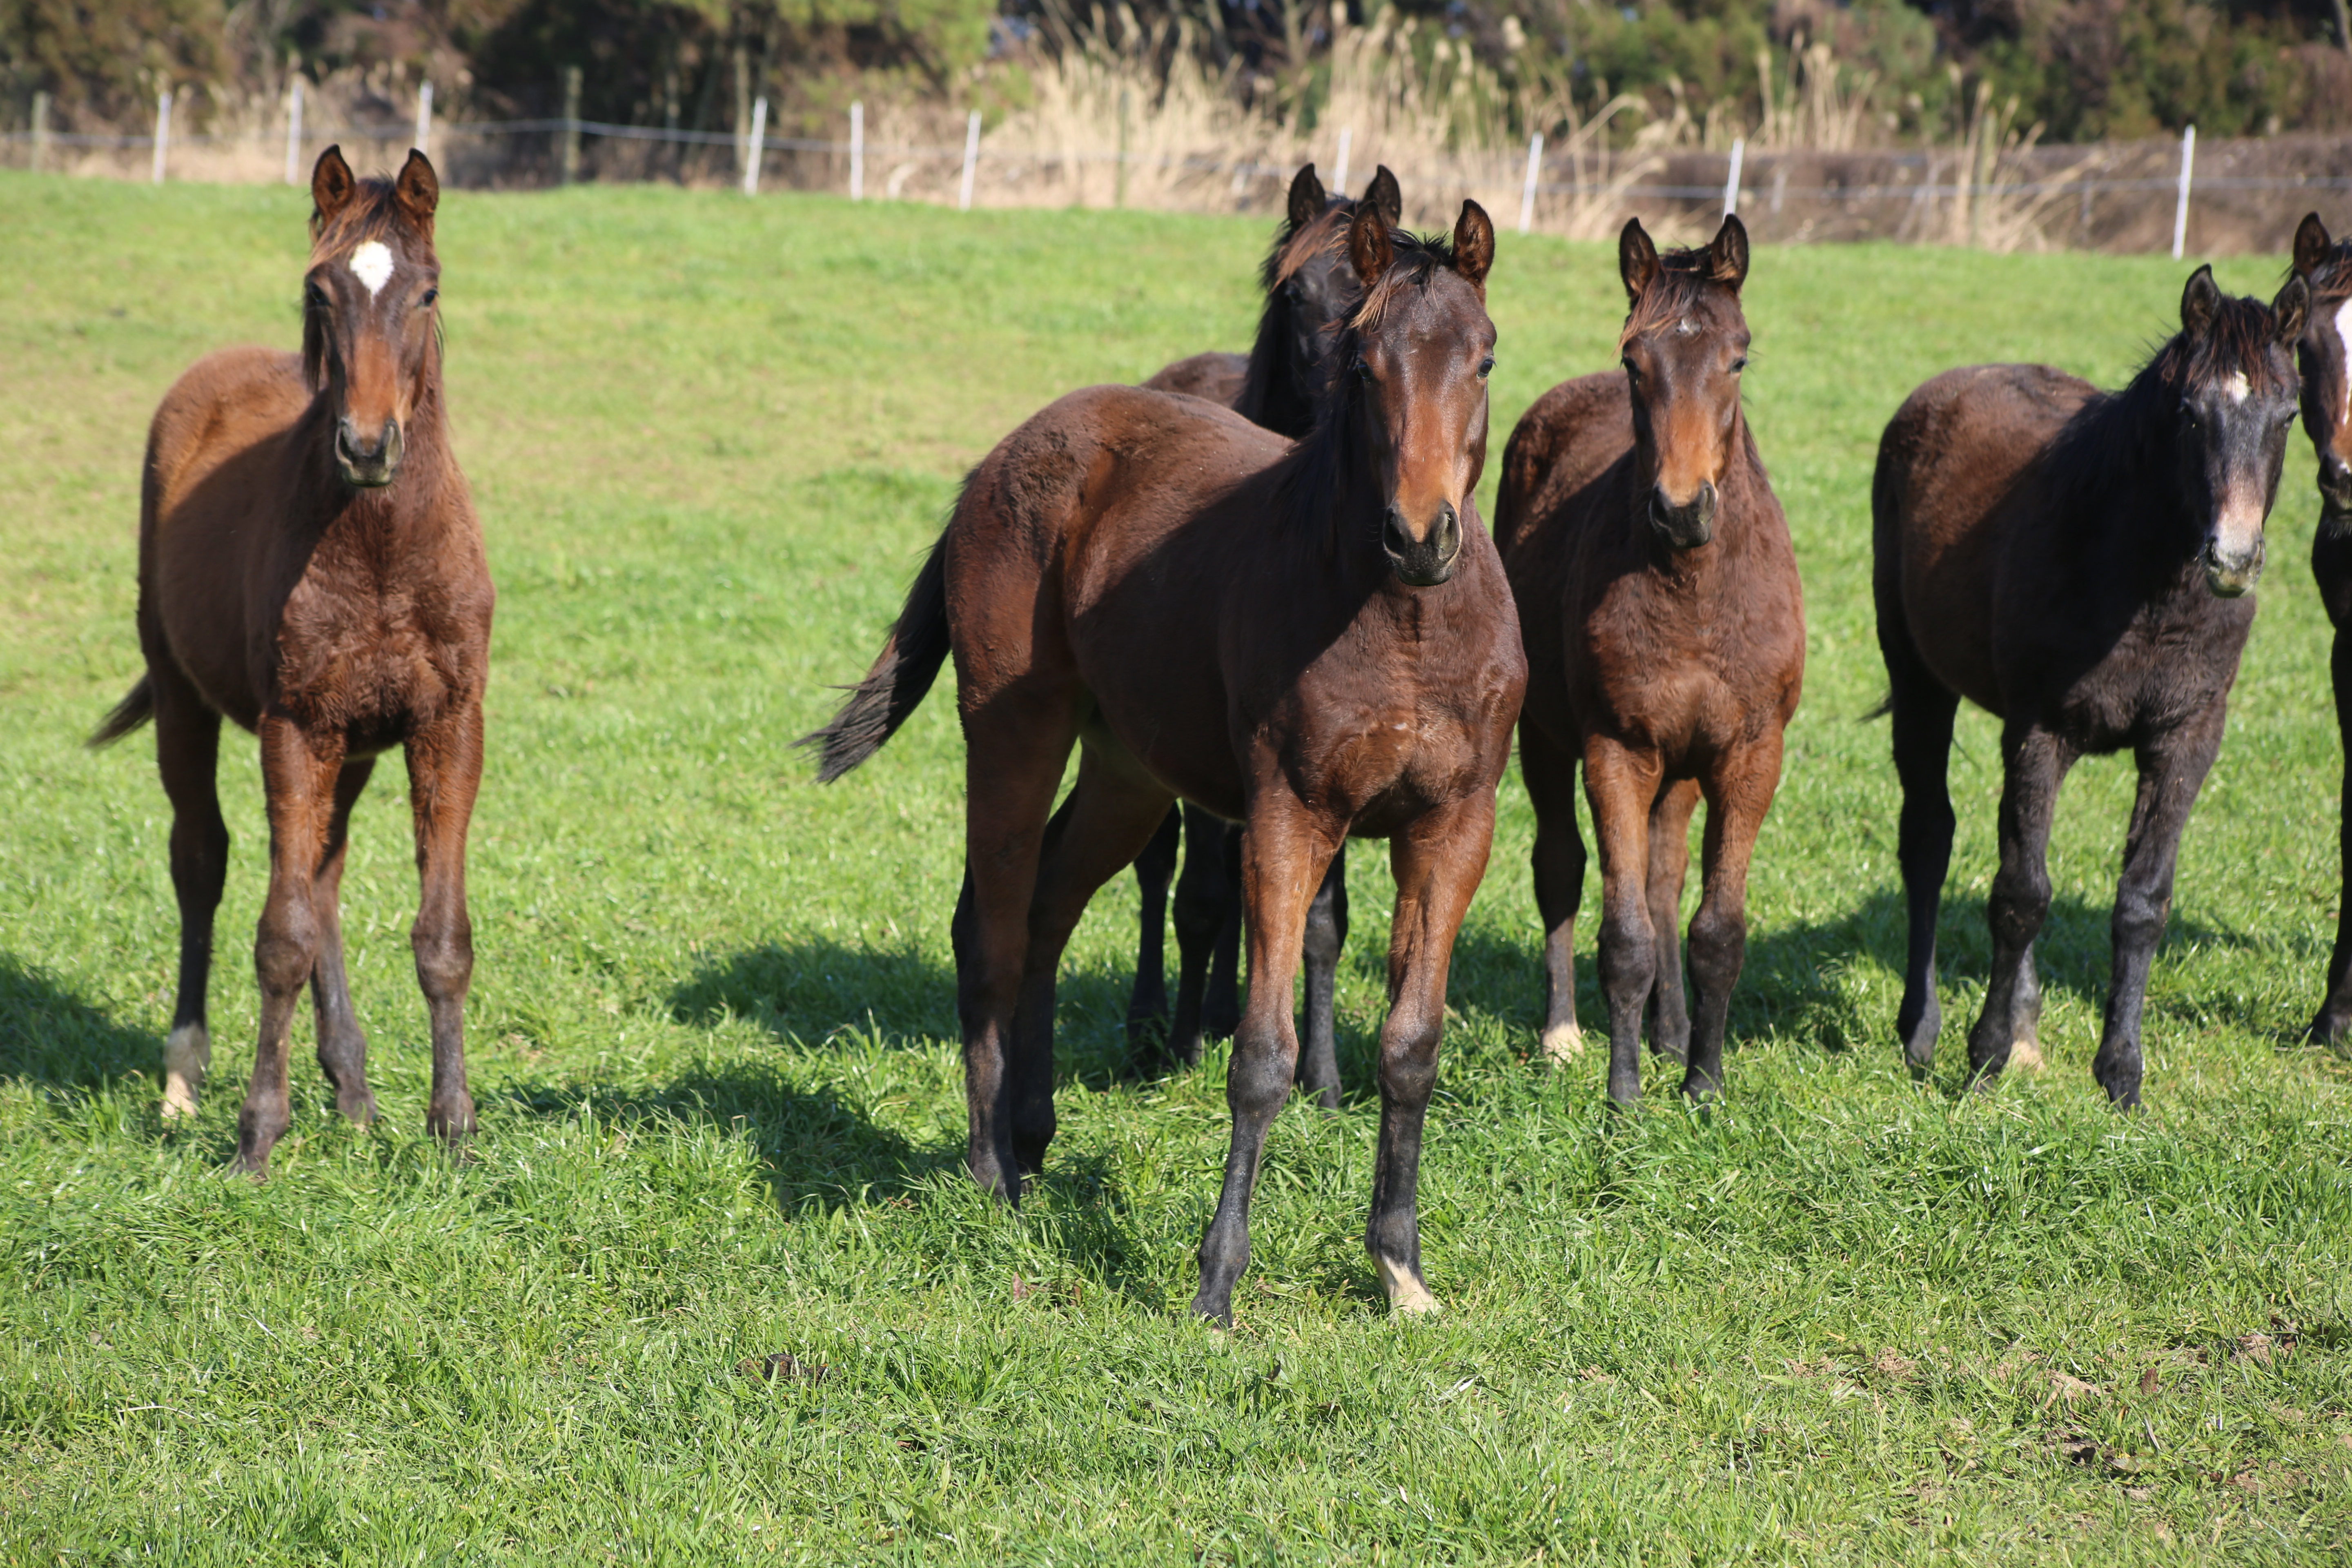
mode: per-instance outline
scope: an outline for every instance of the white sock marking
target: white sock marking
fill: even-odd
[[[1376,1257],[1377,1269],[1394,1312],[1420,1315],[1432,1314],[1440,1310],[1440,1304],[1414,1276],[1411,1270],[1384,1257]]]
[[[1544,1059],[1553,1068],[1562,1068],[1582,1055],[1583,1047],[1579,1026],[1573,1022],[1544,1029],[1541,1037],[1541,1053]]]
[[[167,1120],[195,1117],[197,1100],[212,1057],[207,1030],[202,1023],[190,1023],[175,1028],[167,1039],[164,1051],[165,1084],[162,1114]]]
[[[372,300],[378,295],[394,269],[394,260],[387,247],[379,241],[368,240],[356,247],[348,261],[349,268],[368,289]]]

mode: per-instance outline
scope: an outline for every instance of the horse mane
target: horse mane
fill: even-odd
[[[430,236],[418,236],[415,224],[400,206],[394,179],[380,177],[359,179],[353,197],[331,222],[314,205],[308,223],[313,242],[308,267],[316,267],[334,254],[372,240],[400,240],[403,246],[420,243],[427,258],[433,255]],[[306,300],[303,311],[302,367],[306,383],[315,391],[325,389],[326,321]],[[437,363],[441,348],[441,322],[436,316],[434,325],[433,359]],[[437,387],[437,376],[429,378],[429,384]]]
[[[1286,434],[1272,422],[1282,416],[1276,405],[1287,363],[1286,342],[1293,305],[1283,286],[1307,264],[1329,250],[1344,247],[1356,205],[1354,199],[1340,197],[1330,201],[1320,214],[1295,229],[1286,222],[1260,267],[1260,277],[1265,300],[1255,337],[1248,355],[1244,384],[1235,410],[1253,422]]]
[[[1377,331],[1391,302],[1406,288],[1423,288],[1454,263],[1452,245],[1446,237],[1423,238],[1402,230],[1391,230],[1393,262],[1335,336],[1328,363],[1333,369],[1316,407],[1313,426],[1283,460],[1275,493],[1283,524],[1301,538],[1319,538],[1327,559],[1337,552],[1341,542],[1341,503],[1356,463],[1355,416],[1363,393],[1362,380],[1349,373],[1366,334]]]
[[[1664,322],[1679,317],[1701,302],[1706,289],[1719,281],[1713,273],[1709,249],[1703,247],[1668,249],[1658,254],[1658,270],[1630,309],[1619,340],[1621,353],[1634,338]]]
[[[2264,390],[2292,389],[2292,378],[2277,374],[2275,323],[2271,309],[2258,300],[2223,295],[2202,340],[2192,343],[2185,328],[2157,346],[2136,376],[2120,390],[2097,392],[2064,424],[2048,449],[2049,471],[2087,504],[2133,491],[2132,475],[2145,473],[2168,445],[2174,412],[2190,389],[2220,381],[2233,374],[2245,375],[2251,386]]]

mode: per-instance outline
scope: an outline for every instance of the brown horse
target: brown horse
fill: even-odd
[[[338,900],[350,814],[381,752],[404,747],[423,896],[411,942],[429,1011],[434,1068],[427,1128],[454,1139],[475,1124],[464,1068],[462,1009],[473,966],[463,856],[482,762],[482,704],[493,601],[478,520],[446,439],[436,306],[439,269],[433,245],[438,180],[424,154],[412,151],[396,181],[357,180],[336,147],[316,163],[301,353],[232,348],[198,362],[166,395],[152,424],[142,481],[138,626],[148,670],[92,738],[105,744],[153,719],[161,778],[173,810],[170,862],[182,920],[178,997],[165,1058],[165,1116],[191,1115],[211,1056],[205,1005],[213,926],[229,848],[215,782],[222,716],[258,733],[270,835],[270,882],[255,947],[262,998],[256,1066],[239,1119],[239,1162],[257,1174],[289,1122],[289,1034],[303,984],[312,987],[319,1059],[344,1115],[364,1122],[376,1113],[344,969]]]
[[[1133,859],[1179,797],[1240,822],[1250,982],[1228,1077],[1234,1128],[1220,1204],[1203,1243],[1195,1313],[1228,1321],[1233,1286],[1248,1260],[1247,1213],[1265,1138],[1292,1084],[1297,1047],[1289,1002],[1307,906],[1339,843],[1349,834],[1389,837],[1398,889],[1380,1066],[1382,1117],[1367,1242],[1391,1302],[1404,1310],[1433,1308],[1418,1261],[1415,1186],[1423,1118],[1434,1079],[1452,942],[1483,871],[1526,669],[1507,584],[1472,500],[1484,457],[1494,330],[1482,303],[1495,238],[1485,212],[1465,202],[1449,247],[1353,221],[1349,246],[1367,296],[1331,347],[1336,368],[1311,437],[1297,446],[1204,401],[1113,386],[1065,396],[1005,439],[976,469],[872,670],[815,742],[828,780],[868,757],[910,711],[952,650],[968,755],[967,876],[953,925],[967,1078],[970,1170],[982,1187],[1015,1201],[1054,1134],[1052,1037],[1057,963],[1092,892]],[[1073,743],[1083,747],[1076,785],[1057,811],[1053,798]]]
[[[1741,413],[1739,388],[1750,339],[1739,302],[1749,258],[1744,226],[1729,216],[1708,247],[1659,255],[1636,219],[1621,233],[1619,266],[1631,307],[1620,342],[1623,371],[1568,381],[1540,398],[1517,425],[1506,449],[1496,531],[1527,638],[1530,686],[1519,731],[1522,771],[1538,819],[1533,861],[1549,987],[1543,1049],[1556,1064],[1580,1051],[1571,949],[1587,861],[1573,798],[1580,763],[1600,842],[1604,903],[1598,957],[1610,1020],[1609,1095],[1628,1105],[1640,1097],[1638,1040],[1646,1004],[1654,1050],[1685,1062],[1684,1093],[1700,1099],[1718,1089],[1729,995],[1744,962],[1746,881],[1754,842],[1780,776],[1783,731],[1800,699],[1805,641],[1801,586],[1785,521]],[[1707,804],[1700,902],[1688,931],[1696,1024],[1685,1009],[1676,935],[1693,811],[1703,794]]]
[[[1946,372],[1916,390],[1885,430],[1873,486],[1875,602],[1903,796],[1898,847],[1911,927],[1898,1036],[1915,1074],[1929,1069],[1941,1018],[1935,990],[1936,925],[1955,825],[1946,775],[1957,703],[1965,697],[2002,720],[2000,864],[1989,902],[1993,969],[1969,1044],[1970,1079],[1990,1079],[2021,1048],[2037,1059],[2041,993],[2032,951],[2052,898],[2045,853],[2057,794],[2076,759],[2131,748],[2139,775],[2112,919],[2113,970],[2094,1076],[2119,1108],[2138,1104],[2142,1074],[2140,1016],[2149,966],[2168,917],[2179,837],[2223,736],[2226,700],[2256,608],[2252,597],[2298,389],[2288,349],[2305,327],[2306,285],[2293,278],[2272,304],[2224,298],[2202,267],[2183,291],[2180,330],[2123,391],[2108,395],[2046,365],[1982,365]]]
[[[1301,439],[1309,432],[1332,336],[1359,303],[1362,287],[1348,257],[1347,234],[1355,211],[1368,209],[1392,229],[1402,222],[1402,195],[1392,172],[1380,165],[1360,202],[1328,195],[1310,163],[1297,171],[1289,191],[1286,216],[1261,269],[1265,302],[1252,351],[1246,355],[1206,353],[1171,363],[1144,384],[1147,388],[1205,396],[1281,435]],[[1198,1064],[1205,1036],[1229,1036],[1240,1016],[1235,977],[1241,921],[1238,832],[1203,807],[1172,808],[1136,866],[1140,902],[1139,959],[1127,1021],[1131,1058],[1137,1070]],[[1336,969],[1349,926],[1343,844],[1309,908],[1305,942],[1306,1039],[1299,1064],[1299,1084],[1330,1110],[1339,1105],[1335,1008]],[[1180,827],[1192,847],[1174,896],[1181,978],[1172,1029],[1165,994],[1163,915],[1178,852]]]
[[[2335,633],[2330,668],[2340,736],[2348,760],[2352,758],[2352,645],[2343,630],[2352,616],[2352,239],[2334,242],[2315,212],[2305,217],[2294,239],[2293,269],[2312,293],[2305,325],[2297,344],[2303,421],[2317,453],[2320,516],[2313,544],[2312,565]],[[2343,790],[2339,833],[2342,882],[2337,931],[2324,997],[2308,1034],[2317,1040],[2335,1041],[2352,1026],[2352,762],[2347,763]]]

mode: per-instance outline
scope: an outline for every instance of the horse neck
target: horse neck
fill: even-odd
[[[2203,592],[2201,583],[2188,584],[2194,561],[2203,547],[2203,530],[2172,476],[2168,435],[2177,411],[2178,396],[2151,368],[2120,392],[2100,395],[2060,438],[2057,466],[2066,500],[2065,511],[2085,520],[2084,542],[2112,542],[2118,558],[2141,564],[2147,591],[2159,595],[2183,584]]]
[[[1305,437],[1312,428],[1315,408],[1293,373],[1287,343],[1289,305],[1278,293],[1269,299],[1259,332],[1249,354],[1243,392],[1235,410],[1252,422],[1294,440]]]

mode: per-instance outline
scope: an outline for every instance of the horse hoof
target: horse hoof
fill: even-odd
[[[1438,1301],[1411,1268],[1383,1257],[1375,1257],[1375,1264],[1393,1313],[1423,1316],[1437,1314],[1442,1309]]]
[[[371,1124],[378,1118],[378,1108],[372,1091],[363,1090],[354,1096],[339,1094],[337,1103],[339,1112],[350,1121],[362,1126]]]
[[[1541,1053],[1545,1061],[1554,1068],[1563,1068],[1581,1057],[1584,1047],[1580,1027],[1573,1022],[1548,1026],[1541,1035]]]
[[[2035,1036],[2030,1033],[2020,1037],[2012,1042],[2009,1056],[2009,1064],[2026,1070],[2036,1072],[2042,1071],[2046,1064]]]
[[[446,1142],[455,1143],[473,1134],[477,1126],[474,1107],[469,1098],[459,1105],[447,1110],[429,1109],[425,1123],[428,1133]]]
[[[1204,1290],[1194,1298],[1188,1310],[1191,1318],[1210,1327],[1229,1330],[1234,1327],[1229,1296],[1219,1300]]]

